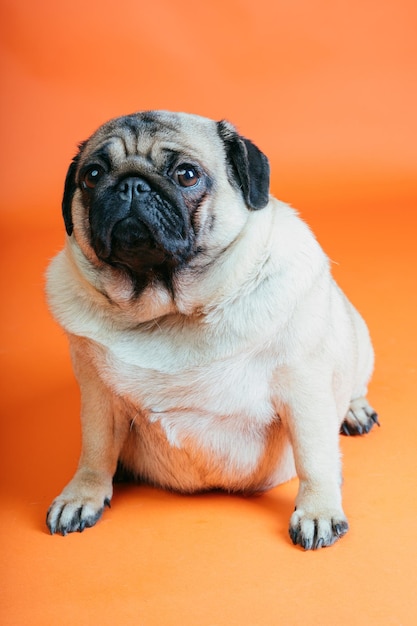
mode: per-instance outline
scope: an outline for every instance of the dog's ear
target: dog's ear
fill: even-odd
[[[238,134],[236,130],[229,122],[224,120],[217,122],[218,132],[224,144],[226,152],[229,172],[232,184],[237,185],[242,191],[246,202],[249,208],[254,209],[262,209],[268,204],[269,198],[269,191],[270,173],[269,162],[266,156],[249,140]]]
[[[72,210],[72,200],[77,186],[76,177],[76,173],[82,150],[86,143],[87,142],[82,142],[79,146],[79,152],[73,159],[68,169],[65,181],[63,198],[62,203],[62,213],[67,234],[71,236],[73,231]]]

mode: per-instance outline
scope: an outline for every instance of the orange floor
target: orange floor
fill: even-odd
[[[414,1],[341,3],[269,0],[177,4],[169,0],[104,2],[5,0],[2,4],[1,188],[1,368],[0,623],[9,626],[137,625],[142,626],[323,626],[346,625],[410,626],[417,623],[417,329],[417,80],[417,6]],[[308,554],[290,544],[287,528],[297,488],[296,480],[255,499],[216,494],[185,498],[142,486],[117,486],[111,509],[94,529],[63,538],[49,535],[44,522],[47,506],[75,469],[79,449],[78,392],[72,375],[65,337],[49,316],[43,297],[43,276],[48,260],[62,247],[64,232],[60,216],[60,199],[66,168],[78,142],[110,116],[145,108],[167,108],[230,118],[271,157],[273,192],[299,209],[334,262],[334,275],[368,321],[376,351],[376,367],[369,398],[380,414],[381,426],[363,438],[341,438],[344,461],[344,504],[352,529],[335,547]]]

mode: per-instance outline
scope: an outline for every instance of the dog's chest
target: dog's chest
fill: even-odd
[[[159,334],[154,341],[150,337],[139,336],[114,343],[107,352],[105,360],[101,362],[101,375],[114,392],[125,398],[134,409],[134,413],[130,416],[135,426],[140,429],[142,420],[147,421],[146,428],[162,446],[161,435],[171,449],[184,450],[201,450],[216,459],[226,459],[229,466],[235,471],[248,472],[252,471],[264,451],[266,429],[275,416],[271,393],[272,362],[265,352],[244,352],[227,355],[225,350],[221,356],[212,349],[207,353],[194,344],[177,340],[173,342]]]
[[[160,342],[143,352],[124,354],[115,346],[108,351],[102,373],[107,383],[119,394],[127,398],[137,406],[153,415],[174,412],[188,412],[192,411],[206,415],[220,416],[224,419],[229,415],[246,415],[255,421],[269,420],[271,410],[271,389],[272,365],[265,354],[247,354],[243,353],[199,362],[178,346],[169,351]]]

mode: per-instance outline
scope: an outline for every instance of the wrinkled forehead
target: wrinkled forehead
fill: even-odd
[[[165,163],[179,158],[203,163],[212,170],[223,156],[223,144],[217,132],[216,122],[196,115],[158,111],[150,111],[117,118],[106,123],[95,132],[85,146],[82,156],[83,163],[98,158],[109,161],[113,164],[138,157],[157,167],[162,167]]]

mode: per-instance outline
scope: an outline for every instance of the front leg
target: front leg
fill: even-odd
[[[299,483],[299,489],[296,500],[296,507],[290,521],[289,533],[293,543],[306,549],[315,549],[331,545],[348,531],[348,523],[342,508],[341,495],[341,466],[339,446],[339,420],[330,382],[327,386],[322,379],[314,378],[306,380],[304,375],[294,377],[291,382],[287,405],[284,410],[285,419],[290,433]]]
[[[128,420],[124,418],[119,405],[121,401],[114,397],[98,376],[94,362],[94,346],[86,340],[71,336],[71,349],[74,371],[81,390],[82,449],[78,468],[74,476],[61,493],[52,503],[47,514],[47,526],[52,534],[57,533],[64,535],[70,532],[81,531],[94,525],[102,515],[105,506],[109,506],[112,495],[112,479],[115,472],[120,451],[128,431]]]

